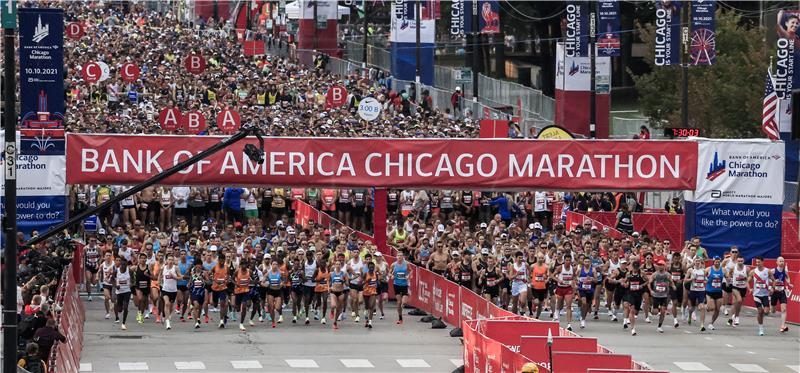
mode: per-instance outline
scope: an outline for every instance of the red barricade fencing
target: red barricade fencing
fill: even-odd
[[[644,373],[670,373],[666,371],[639,370],[639,369],[634,370],[632,369],[588,369],[585,373],[635,373],[639,372]]]
[[[661,240],[670,239],[670,249],[674,251],[681,251],[684,240],[685,225],[684,227],[685,215],[681,215],[664,213],[633,213],[632,218],[635,231],[640,232],[646,230],[650,237],[655,237]],[[590,218],[612,227],[616,227],[616,213],[612,212],[585,212],[584,214]]]
[[[553,337],[552,352],[582,352],[595,353],[599,352],[596,338],[570,337],[559,337]],[[520,345],[519,353],[532,361],[539,362],[544,362],[548,361],[548,357],[547,336],[526,336],[524,335],[520,337]]]
[[[74,267],[71,263],[64,270],[56,295],[56,304],[61,305],[61,311],[55,315],[57,327],[66,337],[66,343],[57,343],[50,356],[49,373],[78,373],[83,342],[83,330],[85,318],[85,310],[82,302],[79,297]],[[81,266],[76,267],[82,272]]]
[[[598,226],[598,230],[605,232],[610,237],[620,239],[624,238],[624,233],[618,230],[612,225],[605,224],[586,215],[576,212],[568,211],[567,214],[565,227],[568,232],[583,224],[588,221],[594,226]]]
[[[530,320],[493,320],[491,319],[484,322],[485,327],[482,331],[487,337],[498,341],[506,345],[510,346],[512,350],[519,351],[520,336],[547,336],[549,331],[554,336],[560,335],[559,328],[559,324],[555,322],[550,322]]]
[[[610,369],[634,369],[634,365],[630,355],[607,354],[599,353],[566,352],[558,351],[553,351],[553,358],[552,365],[555,370],[560,373],[584,373],[589,369],[605,368]]]

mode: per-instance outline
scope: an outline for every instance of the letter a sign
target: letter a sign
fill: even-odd
[[[340,107],[345,104],[348,93],[346,89],[342,86],[338,85],[333,85],[327,92],[326,100],[328,108],[336,108]]]
[[[237,112],[226,107],[217,116],[217,128],[224,133],[232,133],[238,130],[240,126],[240,117]]]
[[[181,125],[185,133],[190,134],[196,135],[203,131],[205,131],[206,127],[206,120],[202,113],[198,111],[191,111],[186,113],[182,116]]]
[[[169,107],[161,110],[159,114],[159,121],[161,128],[165,131],[172,132],[176,131],[179,126],[179,121],[181,117],[181,113],[179,109],[175,107]]]
[[[206,68],[206,62],[203,56],[199,54],[194,54],[189,54],[185,59],[184,62],[186,69],[191,73],[197,75],[201,74]]]

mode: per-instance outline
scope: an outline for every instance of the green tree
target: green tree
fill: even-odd
[[[765,76],[768,64],[766,44],[763,39],[766,31],[743,22],[741,16],[729,11],[717,11],[716,22],[716,41],[717,57],[714,66],[689,66],[689,126],[701,129],[703,136],[729,138],[761,137],[761,115]],[[682,99],[682,72],[679,66],[661,67],[654,65],[655,28],[651,23],[639,29],[641,40],[649,46],[645,59],[652,72],[634,77],[634,81],[639,94],[639,102],[645,115],[650,117],[655,127],[682,125],[681,107]]]

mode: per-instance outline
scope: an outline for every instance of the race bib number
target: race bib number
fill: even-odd
[[[535,281],[540,282],[544,282],[544,276],[538,275],[536,276],[535,277]]]
[[[755,286],[756,289],[766,289],[766,284],[762,283],[756,283]]]
[[[137,285],[141,288],[147,287],[147,281],[139,281],[138,284],[140,285]]]
[[[717,279],[713,279],[715,280],[712,280],[712,287],[715,288],[720,288],[721,286],[721,280]]]
[[[127,280],[118,280],[118,285],[123,286],[128,284]]]
[[[672,280],[675,281],[679,281],[680,279],[680,275],[677,275],[673,274],[672,276]]]
[[[589,290],[593,287],[592,286],[591,283],[583,283],[582,285],[582,289]]]
[[[562,281],[563,285],[568,286],[570,286],[572,284],[572,280],[570,279],[566,279]]]
[[[635,291],[636,291],[640,290],[641,286],[638,282],[635,282],[630,284],[630,290]]]
[[[662,285],[656,285],[655,289],[657,292],[662,293],[666,291],[666,286]]]

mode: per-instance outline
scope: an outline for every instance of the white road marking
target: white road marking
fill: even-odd
[[[741,372],[748,372],[767,373],[768,371],[756,364],[736,364],[732,363],[728,365],[730,365],[734,368]]]
[[[734,348],[734,346],[730,344],[726,344],[725,346],[730,348]]]
[[[406,368],[426,368],[430,367],[430,365],[422,359],[396,359],[396,360],[401,367]]]
[[[340,359],[340,360],[345,367],[350,368],[374,368],[374,366],[369,360],[365,359]]]
[[[692,334],[692,332],[687,330],[685,330],[683,331],[687,334]]]
[[[199,361],[189,361],[187,362],[174,362],[176,369],[181,370],[202,370],[206,369],[206,368],[203,362]]]
[[[92,364],[93,363],[80,363],[79,373],[80,372],[92,372],[93,369]]]
[[[774,361],[779,359],[772,357],[771,357],[767,359],[772,360]]]
[[[710,337],[704,337],[705,340],[712,341],[712,338]]]
[[[685,371],[711,371],[711,369],[703,364],[699,362],[672,362],[681,369]]]
[[[463,360],[463,358],[458,358],[460,359],[450,359],[451,363],[452,363],[457,367],[464,365]]]
[[[313,360],[309,359],[288,359],[284,361],[291,367],[294,368],[319,368],[318,364]]]
[[[749,354],[755,354],[755,352],[751,351],[745,351]]]
[[[261,363],[259,361],[253,360],[245,360],[243,361],[230,361],[231,364],[234,369],[261,369],[262,367]]]
[[[145,371],[149,370],[148,364],[145,362],[119,362],[118,365],[120,370],[123,371]]]
[[[787,365],[787,367],[795,371],[796,372],[800,372],[800,365]]]

